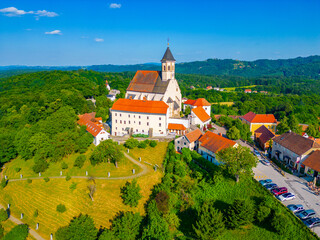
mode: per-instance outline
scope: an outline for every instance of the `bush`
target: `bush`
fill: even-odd
[[[32,180],[31,179],[27,179],[27,183],[31,184],[32,182]]]
[[[27,239],[29,230],[27,225],[23,224],[19,224],[21,225],[17,225],[13,228],[4,236],[3,240],[23,240]]]
[[[69,176],[66,176],[66,181],[67,181],[71,180],[71,176],[67,175]]]
[[[226,217],[227,219],[226,223],[232,228],[236,228],[247,224],[252,222],[253,221],[254,211],[253,204],[250,202],[246,200],[239,199],[235,199],[233,203],[230,207]]]
[[[2,208],[0,210],[0,222],[5,221],[8,219],[8,214],[6,210]]]
[[[32,168],[35,173],[44,172],[45,172],[45,171],[49,166],[49,164],[45,161],[47,160],[42,159],[39,159],[35,160],[35,163],[33,167]]]
[[[144,140],[144,141],[148,146],[150,144],[150,140],[148,139]]]
[[[257,221],[261,223],[262,222],[270,215],[271,209],[268,207],[264,205],[259,205],[259,206],[256,213],[256,217]]]
[[[143,141],[139,143],[138,148],[140,148],[145,149],[147,146],[147,144]]]
[[[271,224],[271,225],[274,229],[279,235],[283,235],[287,234],[293,230],[291,229],[295,227],[290,220],[287,215],[281,214],[275,214],[273,217]]]
[[[33,215],[34,217],[38,217],[39,213],[37,209],[36,209]]]
[[[157,142],[155,140],[151,140],[149,144],[151,148],[152,146],[153,148],[157,146]]]
[[[49,182],[51,180],[47,177],[45,177],[44,180],[45,182]]]
[[[57,205],[57,209],[56,207],[57,212],[58,212],[62,213],[66,211],[66,209],[65,205],[61,204]]]
[[[84,155],[80,155],[75,159],[74,166],[75,167],[82,168],[86,160],[86,156]]]
[[[16,167],[15,170],[17,173],[20,172],[21,168],[20,167]]]
[[[64,169],[68,169],[68,164],[64,162],[61,163],[61,168]]]
[[[69,188],[71,189],[69,190],[73,190],[72,191],[76,189],[77,185],[77,183],[73,182],[72,183]]]
[[[0,238],[1,240],[4,235],[4,229],[2,225],[0,223]]]
[[[148,138],[149,136],[150,135],[140,134],[133,134],[132,137],[137,137]]]
[[[131,182],[133,183],[127,182],[126,181],[125,187],[124,185],[121,189],[121,197],[123,200],[124,204],[129,205],[132,207],[136,207],[138,205],[138,201],[142,198],[142,195],[140,193],[140,186],[138,185],[136,180],[135,179]]]
[[[132,149],[138,146],[139,145],[139,141],[133,138],[129,138],[125,143],[124,146],[129,149]]]
[[[8,181],[3,178],[0,183],[0,186],[2,189],[6,187],[7,183],[7,182]]]

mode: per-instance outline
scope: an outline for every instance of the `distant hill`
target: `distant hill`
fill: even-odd
[[[299,57],[291,59],[286,59],[272,60],[264,59],[253,61],[244,61],[228,59],[221,60],[219,59],[210,59],[203,61],[188,62],[176,64],[176,72],[189,74],[212,75],[237,76],[250,77],[273,76],[281,76],[285,77],[300,76],[306,76],[311,78],[320,79],[320,56],[310,56],[308,57]],[[85,69],[103,72],[125,72],[130,71],[134,72],[138,70],[161,70],[160,64],[152,63],[146,63],[148,64],[125,65],[103,65],[81,66],[71,66],[63,67],[55,66],[51,67],[45,66],[37,66],[33,67],[21,66],[12,66],[0,67],[0,77],[4,77],[22,73],[25,72],[29,72],[47,70],[70,70]]]

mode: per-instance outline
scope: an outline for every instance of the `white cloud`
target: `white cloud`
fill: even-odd
[[[28,28],[29,29],[24,29],[27,31],[32,31],[32,29]]]
[[[59,30],[54,30],[50,32],[45,32],[45,34],[50,35],[62,35],[61,31]]]
[[[10,17],[22,16],[26,14],[31,14],[35,16],[36,20],[39,20],[39,17],[54,17],[58,16],[58,14],[54,12],[49,12],[45,10],[31,11],[18,10],[17,8],[13,7],[10,7],[6,8],[0,9],[0,13],[3,13],[3,15]]]
[[[111,3],[109,6],[109,7],[114,9],[119,8],[121,8],[121,4],[117,3]]]
[[[97,42],[103,42],[105,40],[101,38],[95,38],[94,40]]]

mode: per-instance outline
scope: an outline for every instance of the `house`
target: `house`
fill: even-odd
[[[304,173],[312,177],[319,177],[320,167],[320,150],[317,150],[313,152],[301,163],[301,169],[304,169]]]
[[[169,113],[169,106],[165,102],[161,101],[151,101],[146,99],[142,100],[126,99],[118,99],[113,105],[111,109],[111,123],[112,129],[111,134],[114,136],[119,136],[135,134],[143,134],[151,136],[166,136],[167,132]]]
[[[106,88],[109,92],[111,88],[110,87],[107,80],[106,79],[106,84],[105,82]]]
[[[273,114],[256,114],[252,112],[249,112],[243,116],[240,117],[240,120],[244,123],[249,125],[250,127],[250,131],[252,132],[252,136],[256,130],[261,126],[263,125],[268,129],[273,132],[276,132],[277,121],[274,116]]]
[[[103,128],[102,120],[101,116],[100,118],[95,118],[95,112],[91,112],[93,113],[86,113],[82,115],[78,115],[79,119],[77,122],[78,124],[82,126],[85,125],[88,132],[93,135],[94,139],[93,143],[97,146],[98,144],[99,146],[100,142],[106,140],[110,138],[110,134]]]
[[[252,93],[251,89],[246,89],[245,88],[244,93]]]
[[[207,85],[206,90],[211,90],[212,88],[212,86],[208,86]]]
[[[175,150],[181,152],[182,148],[189,148],[191,151],[196,150],[197,150],[198,146],[198,141],[201,136],[202,136],[202,132],[198,129],[195,130],[184,135],[180,137],[175,139]]]
[[[267,150],[270,146],[269,147],[270,140],[274,138],[275,136],[275,134],[268,129],[263,125],[256,130],[255,129],[254,135],[254,139],[259,145],[263,150]]]
[[[268,92],[266,91],[260,91],[261,94],[268,94]]]
[[[214,90],[219,91],[220,91],[220,88],[218,87],[214,87]]]
[[[225,138],[222,136],[209,131],[208,131],[199,139],[199,143],[198,152],[203,157],[211,162],[215,164],[220,164],[220,163],[216,158],[216,154],[221,150],[230,147],[237,147],[238,145],[237,143],[229,139]]]
[[[113,90],[110,90],[108,96],[107,94],[107,98],[111,100],[111,101],[115,101],[116,99],[116,97],[119,93],[120,95],[120,90],[115,89],[111,89]]]
[[[182,98],[182,103],[186,102],[188,99],[185,97]]]
[[[187,128],[182,124],[172,123],[168,123],[168,132],[171,133],[175,133],[177,135],[184,135],[186,132]]]
[[[201,128],[205,126],[211,122],[211,118],[207,113],[203,107],[199,106],[200,107],[194,108],[191,110],[191,114],[189,116],[191,126],[192,125],[200,125],[200,129]]]
[[[203,107],[203,108],[207,113],[209,116],[211,113],[211,105],[207,100],[203,98],[200,98],[196,100],[188,99],[188,100],[184,102],[184,108],[183,110],[185,111],[187,107],[190,107],[191,110],[198,107]]]
[[[314,150],[320,149],[320,145],[316,142],[290,131],[274,138],[273,143],[271,156],[287,164],[293,168],[300,170],[301,164]]]
[[[181,105],[181,97],[182,99],[180,88],[176,79],[175,78],[175,60],[168,46],[161,62],[162,71],[144,71],[140,70],[136,72],[127,89],[125,97],[126,99],[143,100],[144,98],[149,101],[162,101],[169,106],[169,117],[180,117]]]
[[[253,93],[257,93],[256,89],[255,91],[254,89]]]

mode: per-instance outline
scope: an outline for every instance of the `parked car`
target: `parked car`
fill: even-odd
[[[298,213],[296,213],[296,216],[302,220],[306,220],[314,216],[316,215],[314,214],[316,214],[314,210],[310,209],[308,210],[304,210]]]
[[[255,149],[254,148],[254,153],[257,157],[261,156],[259,152]]]
[[[266,159],[264,159],[263,161],[263,165],[264,164],[268,166],[270,165],[270,161]]]
[[[276,196],[289,192],[288,191],[286,187],[281,187],[279,188],[273,189],[271,192]]]
[[[270,191],[273,189],[278,188],[277,184],[273,183],[268,184],[264,185],[265,188]]]
[[[295,205],[296,204],[292,204],[287,206],[289,210],[293,212],[293,213],[297,213],[303,211],[304,209],[303,205],[299,204]]]
[[[281,201],[285,201],[292,200],[296,198],[294,194],[290,193],[283,193],[285,194],[278,195],[277,198]]]
[[[311,218],[303,221],[303,222],[307,227],[311,228],[315,227],[320,226],[320,218],[316,217],[317,218]]]
[[[264,187],[264,185],[272,183],[272,180],[270,179],[266,179],[264,180],[259,180],[259,184],[260,182]]]

